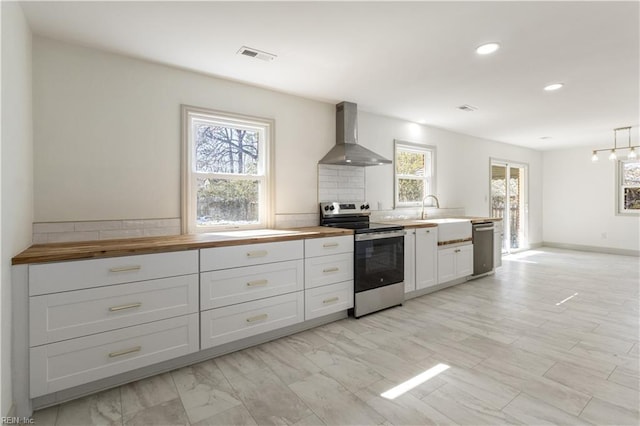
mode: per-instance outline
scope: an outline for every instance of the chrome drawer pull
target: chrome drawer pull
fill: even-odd
[[[325,243],[324,245],[323,243],[323,248],[334,248],[339,246],[339,244],[337,243]]]
[[[267,285],[268,281],[269,280],[263,279],[262,280],[258,280],[247,282],[246,284],[248,287],[263,286]]]
[[[141,306],[142,305],[141,301],[136,303],[129,304],[123,305],[110,307],[107,309],[111,312],[114,312],[128,309],[137,308]]]
[[[430,230],[426,230],[426,233],[430,233]]]
[[[268,318],[268,314],[264,313],[266,314],[263,314],[248,318],[246,320],[247,323],[253,323],[259,321],[265,320]]]
[[[261,257],[263,257],[267,255],[269,253],[265,250],[261,250],[259,251],[255,251],[247,252],[246,256],[250,258]]]
[[[131,348],[119,351],[112,352],[108,354],[109,358],[112,358],[121,356],[141,351],[141,346],[137,346]]]
[[[455,252],[458,253],[462,251],[460,249],[456,249]]]
[[[139,265],[133,265],[129,266],[113,267],[109,269],[109,272],[115,272],[113,273],[122,272],[136,271],[141,270],[141,266]]]
[[[337,267],[333,267],[331,268],[323,269],[323,273],[339,272],[339,268]]]
[[[339,299],[339,297],[335,297],[331,298],[323,300],[323,304],[328,304],[337,302]]]

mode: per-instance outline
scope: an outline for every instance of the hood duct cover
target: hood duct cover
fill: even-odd
[[[357,144],[357,104],[348,102],[343,102],[336,105],[336,145],[318,162],[321,164],[346,165],[355,166],[369,166],[391,164],[391,161],[377,154],[372,151]]]

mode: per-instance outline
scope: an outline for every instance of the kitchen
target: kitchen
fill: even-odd
[[[11,258],[32,243],[72,237],[74,232],[85,232],[84,237],[106,236],[133,237],[158,232],[179,233],[180,203],[180,105],[185,104],[273,119],[277,123],[273,212],[276,228],[318,224],[318,162],[335,143],[335,102],[323,102],[115,54],[30,33],[21,11],[3,6],[3,239],[14,238],[3,246],[3,325],[2,414],[9,413],[11,388],[6,378],[11,370],[7,339],[11,334],[10,293],[6,293]],[[638,218],[613,216],[613,174],[609,162],[582,165],[581,158],[588,158],[591,149],[609,144],[610,128],[606,128],[606,143],[557,151],[542,151],[480,138],[361,110],[358,119],[359,143],[391,160],[394,139],[437,146],[437,192],[442,207],[463,208],[466,216],[487,216],[489,211],[489,158],[506,159],[528,165],[528,247],[538,248],[547,242],[637,254]],[[375,212],[393,211],[393,166],[367,167],[364,191]],[[574,166],[577,183],[585,183],[607,201],[588,209],[571,207],[580,199],[557,200],[566,176],[558,177],[559,165]],[[24,23],[15,30],[17,52],[4,48],[6,13]],[[99,230],[88,228],[87,222],[103,221]],[[24,143],[8,144],[5,131],[12,137]],[[585,223],[578,227],[566,226],[573,220]],[[13,53],[13,62],[5,62],[4,56]],[[597,232],[584,232],[598,223]],[[637,124],[629,119],[616,125]],[[14,119],[6,119],[4,114],[15,114]],[[17,92],[8,104],[4,99]],[[629,115],[637,117],[637,106]],[[89,140],[77,135],[92,135]],[[5,72],[8,63],[14,66]]]

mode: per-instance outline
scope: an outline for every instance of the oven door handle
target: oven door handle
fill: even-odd
[[[357,234],[355,236],[355,241],[364,241],[382,239],[398,237],[404,237],[404,230],[394,230],[396,231],[391,231],[377,232]]]

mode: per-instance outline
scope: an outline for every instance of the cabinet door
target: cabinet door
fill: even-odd
[[[406,293],[416,290],[416,283],[415,279],[416,275],[415,262],[415,237],[416,229],[407,229],[404,238],[404,273],[405,293]]]
[[[456,268],[455,266],[456,254],[453,247],[448,249],[440,249],[438,252],[438,268],[437,272],[438,276],[438,283],[444,283],[452,280],[456,278]]]
[[[437,240],[437,226],[430,228],[420,228],[416,229],[415,254],[415,275],[416,289],[421,289],[436,285],[438,283],[437,274],[438,259]]]
[[[456,267],[456,278],[464,277],[469,276],[473,274],[473,244],[461,246],[455,249],[456,257],[455,261]]]
[[[494,269],[502,265],[502,225],[498,226],[496,223],[494,231]]]

